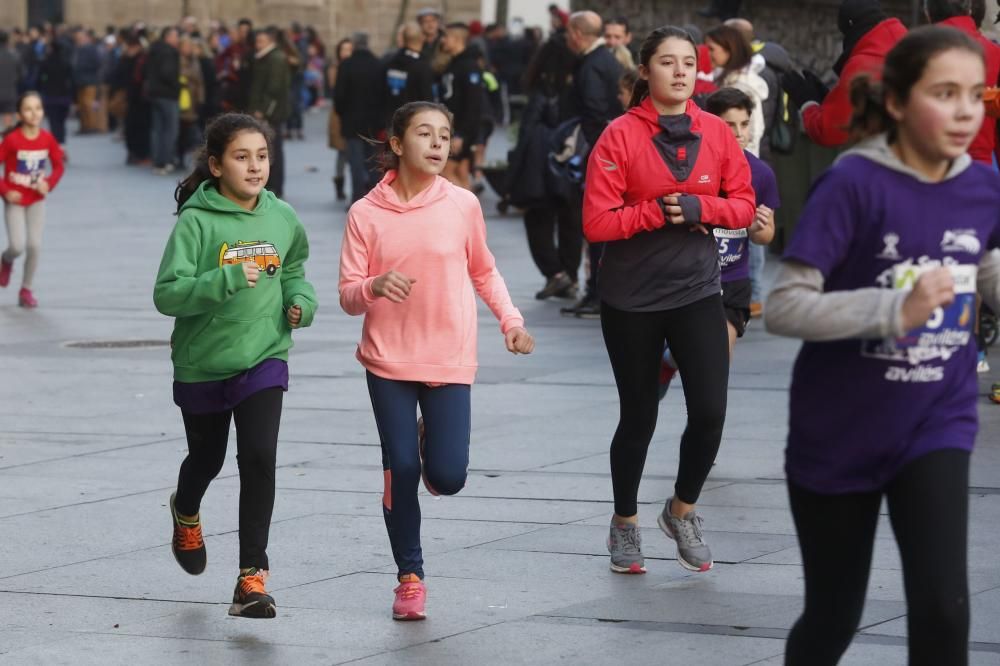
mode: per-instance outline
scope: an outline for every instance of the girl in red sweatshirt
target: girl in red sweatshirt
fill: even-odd
[[[6,287],[9,283],[15,259],[27,250],[19,302],[22,307],[31,308],[38,306],[31,289],[32,282],[37,266],[44,220],[45,199],[61,178],[64,170],[62,150],[52,134],[41,128],[44,112],[40,94],[28,91],[18,100],[17,109],[19,124],[6,134],[0,144],[0,162],[5,170],[0,183],[0,194],[3,198],[8,242],[8,247],[0,256],[0,287]]]
[[[722,302],[718,253],[710,227],[737,229],[750,227],[756,210],[750,168],[734,136],[721,119],[703,112],[691,100],[697,76],[697,48],[687,31],[668,26],[653,31],[641,45],[639,75],[628,112],[605,128],[589,159],[583,210],[584,232],[589,242],[605,242],[599,287],[604,338],[620,396],[620,420],[611,445],[611,468],[615,506],[608,542],[612,572],[643,573],[645,569],[637,520],[637,495],[646,456],[657,420],[659,359],[667,342],[683,377],[688,423],[681,440],[679,471],[673,494],[657,520],[662,530],[677,543],[679,564],[696,572],[712,568],[712,557],[694,507],[719,448],[725,416],[729,368],[727,323]]]
[[[420,539],[420,509],[416,493],[421,477],[431,494],[456,494],[465,484],[468,465],[471,421],[470,390],[476,371],[477,324],[475,294],[480,296],[500,322],[507,349],[513,353],[530,353],[535,345],[511,299],[486,242],[486,228],[477,197],[440,177],[448,158],[453,118],[444,106],[425,101],[404,104],[392,117],[384,179],[350,209],[342,247],[339,288],[341,305],[348,314],[365,316],[357,357],[364,367],[381,443],[384,474],[383,512],[400,583],[396,590],[392,617],[399,620],[423,620],[426,595]],[[417,405],[424,425],[418,435]]]

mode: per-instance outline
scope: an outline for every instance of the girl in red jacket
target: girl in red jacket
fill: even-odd
[[[35,92],[27,92],[17,101],[18,125],[5,135],[0,145],[0,163],[5,171],[0,182],[0,196],[4,198],[8,246],[0,257],[0,287],[6,287],[9,283],[15,259],[27,250],[19,302],[22,307],[31,308],[38,306],[31,289],[32,281],[37,266],[44,220],[45,198],[56,185],[63,174],[63,152],[53,135],[40,127],[44,116],[41,96]]]
[[[637,495],[647,451],[657,420],[659,361],[666,341],[684,378],[688,422],[682,440],[676,486],[657,521],[663,531],[677,543],[679,564],[692,571],[708,571],[713,562],[694,507],[719,448],[725,416],[729,367],[727,324],[722,302],[717,248],[710,227],[747,228],[754,219],[755,201],[749,166],[734,136],[722,120],[699,110],[691,100],[697,76],[697,46],[686,31],[668,26],[653,31],[641,46],[639,76],[628,112],[607,126],[589,158],[583,212],[584,232],[589,242],[606,242],[599,285],[603,333],[620,396],[620,420],[611,445],[611,468],[615,505],[608,542],[613,572],[642,574],[645,570],[637,521]]]

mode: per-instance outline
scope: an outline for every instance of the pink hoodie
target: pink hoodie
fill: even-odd
[[[512,302],[486,242],[486,228],[478,198],[438,176],[432,185],[408,202],[401,202],[390,185],[397,173],[390,171],[367,196],[353,205],[349,212],[342,248],[339,286],[341,307],[350,315],[365,314],[362,336],[356,355],[363,366],[374,374],[387,379],[433,383],[473,384],[477,366],[477,309],[473,287],[500,322],[502,333],[523,325],[523,318]],[[391,269],[417,280],[407,300],[398,304],[372,294],[373,280]]]

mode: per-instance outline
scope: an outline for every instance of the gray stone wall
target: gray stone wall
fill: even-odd
[[[743,15],[753,21],[758,37],[783,44],[799,65],[824,73],[829,71],[841,51],[841,36],[837,28],[836,18],[840,0],[743,0]],[[621,15],[629,18],[636,39],[640,40],[650,30],[664,24],[686,25],[693,24],[704,30],[717,25],[717,20],[698,17],[695,11],[708,5],[711,0],[573,0],[574,9],[591,9],[606,17]],[[913,17],[912,0],[883,0],[882,4],[886,11],[910,25]]]

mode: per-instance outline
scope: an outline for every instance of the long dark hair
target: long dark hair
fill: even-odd
[[[753,56],[752,44],[743,33],[734,27],[725,25],[720,25],[706,32],[705,39],[713,41],[723,48],[729,55],[729,59],[722,69],[722,73],[719,79],[720,85],[730,73],[741,70],[750,64]]]
[[[218,180],[209,170],[209,158],[214,158],[220,164],[228,144],[241,132],[257,132],[265,137],[269,150],[272,146],[273,134],[269,126],[250,115],[241,113],[225,113],[215,118],[207,127],[204,144],[195,157],[194,169],[175,189],[174,198],[177,203],[176,213],[179,213],[183,205],[194,193],[204,181],[211,181],[218,187]]]
[[[452,127],[454,122],[453,114],[442,104],[426,101],[418,101],[405,104],[398,108],[393,114],[388,131],[388,135],[382,149],[377,159],[379,168],[384,172],[399,169],[399,158],[391,149],[390,140],[394,137],[401,140],[415,115],[424,111],[437,111],[445,115]]]
[[[853,108],[853,113],[848,129],[853,139],[858,140],[888,131],[891,140],[895,139],[897,121],[889,115],[886,106],[886,99],[890,94],[899,104],[905,104],[913,87],[922,77],[929,61],[941,53],[952,50],[963,50],[983,57],[983,50],[977,42],[963,32],[951,27],[933,25],[913,29],[889,51],[884,63],[881,82],[874,81],[870,76],[862,75],[853,80],[850,87],[850,97]]]
[[[41,103],[42,101],[42,96],[38,91],[30,90],[22,93],[18,96],[15,106],[16,113],[20,113],[24,102],[29,98],[32,97],[38,98]],[[23,121],[19,120],[12,126],[6,130],[0,135],[0,139],[5,138],[10,134],[19,129],[23,126]]]
[[[690,33],[679,27],[667,25],[656,29],[649,33],[641,44],[639,54],[639,63],[648,69],[651,61],[657,50],[664,41],[671,38],[680,39],[690,43],[697,55],[697,45]],[[649,94],[649,87],[648,80],[640,78],[634,84],[629,105],[629,109],[638,106]]]

